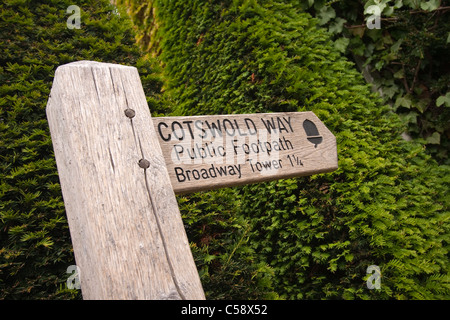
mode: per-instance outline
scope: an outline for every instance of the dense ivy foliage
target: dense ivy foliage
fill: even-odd
[[[75,264],[47,122],[45,109],[55,70],[60,65],[79,60],[92,60],[138,66],[151,109],[157,113],[164,113],[164,104],[159,98],[162,81],[151,69],[150,63],[141,59],[142,54],[136,46],[130,22],[125,16],[120,17],[108,1],[5,0],[0,3],[0,196],[0,299],[48,299],[80,297],[79,292],[66,290],[67,266]],[[81,8],[81,29],[68,29],[66,22],[70,15],[66,13],[67,7],[75,4]]]
[[[449,163],[448,154],[450,147],[450,64],[448,58],[450,47],[450,2],[446,0],[349,0],[343,1],[305,0],[293,2],[299,9],[307,11],[318,18],[319,24],[325,27],[335,41],[335,47],[342,52],[346,53],[360,63],[360,68],[364,68],[370,81],[382,95],[385,102],[390,103],[406,125],[406,130],[412,138],[425,140],[427,151],[441,163]],[[375,26],[374,19],[378,16],[379,25]]]
[[[353,64],[345,59],[327,31],[318,27],[319,21],[298,10],[297,2],[268,0],[224,0],[150,1],[128,0],[129,12],[138,27],[148,27],[156,36],[151,50],[160,53],[168,83],[167,93],[174,102],[174,114],[209,114],[312,110],[338,138],[339,169],[332,173],[204,193],[180,198],[183,215],[196,228],[188,229],[188,234],[195,243],[194,251],[208,298],[241,296],[238,290],[246,290],[247,298],[265,293],[287,299],[325,298],[364,299],[440,299],[450,297],[448,260],[449,238],[449,167],[438,165],[424,150],[424,145],[417,142],[405,142],[399,137],[405,128],[397,115],[371,90]],[[382,277],[380,290],[368,290],[366,269],[371,265],[379,265]],[[228,270],[231,261],[235,262],[235,272],[231,275]],[[240,258],[247,264],[239,265]]]

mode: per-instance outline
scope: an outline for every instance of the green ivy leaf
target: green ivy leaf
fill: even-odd
[[[408,113],[401,116],[405,123],[417,124],[417,120],[418,114],[416,112],[412,111]]]
[[[431,0],[420,4],[421,9],[425,11],[432,11],[438,9],[440,5],[440,0]]]
[[[408,98],[404,96],[401,96],[396,99],[394,106],[396,108],[400,106],[404,107],[409,109],[411,106],[411,100]]]
[[[341,53],[345,53],[345,52],[350,40],[349,38],[345,38],[343,37],[336,40],[334,45],[336,49],[340,51]]]
[[[441,96],[437,98],[436,102],[436,106],[438,106],[438,107],[444,104],[445,104],[446,107],[450,107],[450,92],[447,92],[445,96]]]
[[[438,132],[434,132],[431,136],[429,136],[426,140],[428,144],[440,144],[440,134]]]
[[[328,29],[330,33],[335,34],[341,33],[343,29],[344,23],[348,20],[343,19],[338,17],[339,18],[336,18],[334,22],[330,24],[330,25],[329,29]]]
[[[396,53],[398,52],[403,41],[403,39],[401,39],[399,40],[391,46],[391,52]]]
[[[377,69],[379,72],[384,65],[384,61],[382,60],[380,60],[376,62],[375,67],[376,71]]]
[[[336,17],[336,13],[334,9],[332,7],[328,6],[323,6],[325,7],[322,7],[317,15],[320,20],[319,21],[319,25],[324,25],[330,21],[331,19]]]
[[[393,78],[400,79],[404,78],[404,71],[403,69],[400,69],[392,75],[395,77]]]
[[[403,0],[396,0],[395,3],[394,8],[397,9],[401,8],[403,5]]]

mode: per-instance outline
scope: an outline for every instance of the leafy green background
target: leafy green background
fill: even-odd
[[[371,78],[371,82],[380,93],[385,103],[389,103],[406,126],[405,131],[410,138],[423,140],[428,152],[440,163],[449,163],[448,156],[450,133],[450,63],[447,58],[450,47],[450,2],[443,0],[420,1],[416,0],[375,0],[363,1],[348,0],[344,1],[298,1],[299,6],[319,19],[319,24],[328,30],[334,40],[337,49],[359,63],[360,69],[364,68]],[[380,11],[380,29],[369,29],[365,24],[372,14],[368,12],[368,7],[376,5]]]

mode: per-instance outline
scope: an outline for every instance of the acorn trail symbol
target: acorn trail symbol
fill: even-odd
[[[303,122],[303,127],[305,131],[307,136],[307,140],[315,145],[315,148],[317,148],[317,145],[321,143],[323,139],[320,135],[316,126],[313,122],[307,119]]]

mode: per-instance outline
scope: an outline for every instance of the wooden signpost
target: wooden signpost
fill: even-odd
[[[153,119],[174,191],[178,193],[192,192],[211,189],[314,174],[332,171],[338,168],[336,141],[334,136],[312,112],[291,112],[289,113],[245,114],[181,117],[159,117]]]
[[[183,193],[332,171],[337,168],[336,140],[332,134],[312,112],[209,116],[152,118],[136,68],[132,67],[88,61],[80,61],[61,66],[56,71],[53,85],[47,106],[47,114],[77,266],[81,272],[81,288],[84,299],[205,299],[204,294],[174,193]]]

